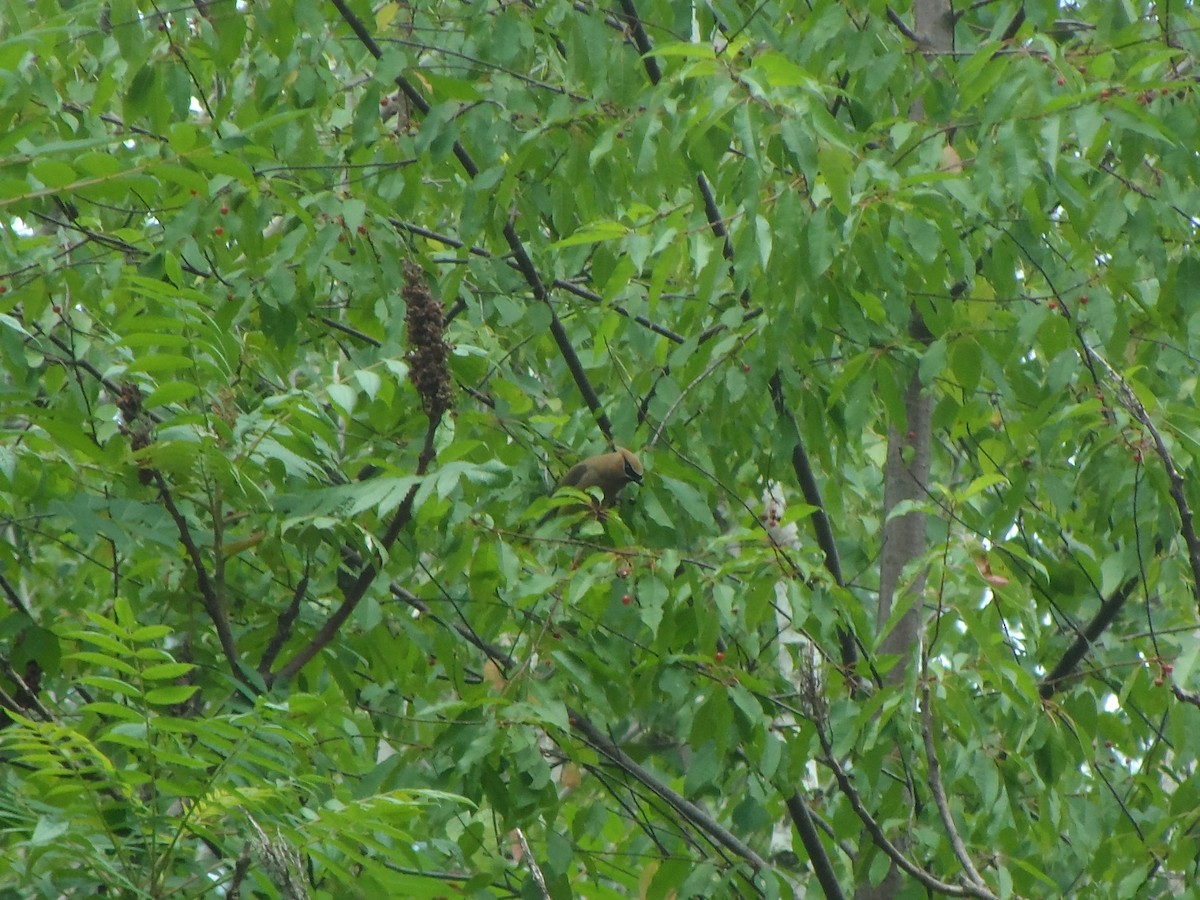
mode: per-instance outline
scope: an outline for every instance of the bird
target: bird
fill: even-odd
[[[565,487],[571,487],[580,490],[595,486],[601,487],[603,493],[602,507],[613,505],[622,489],[630,483],[643,484],[643,467],[637,456],[629,450],[618,446],[613,451],[587,457],[569,469],[556,485],[555,490]]]

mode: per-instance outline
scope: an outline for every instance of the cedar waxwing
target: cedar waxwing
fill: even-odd
[[[643,480],[643,468],[637,456],[627,449],[617,447],[615,451],[591,456],[574,465],[562,478],[556,486],[556,490],[562,487],[571,487],[582,490],[592,486],[600,486],[603,492],[602,506],[610,506],[615,502],[620,491],[629,483],[641,484]]]

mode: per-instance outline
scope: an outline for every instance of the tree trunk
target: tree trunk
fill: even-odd
[[[925,571],[916,574],[907,588],[900,583],[904,568],[926,551],[926,515],[913,511],[889,520],[885,518],[903,501],[921,502],[926,499],[930,473],[932,438],[931,427],[932,393],[921,386],[919,372],[912,372],[905,395],[906,423],[889,427],[889,444],[885,467],[884,513],[885,517],[880,564],[880,590],[876,626],[882,629],[897,605],[897,589],[911,592],[911,605],[883,638],[879,649],[882,655],[900,655],[900,660],[886,674],[887,685],[903,684],[909,665],[920,643],[922,600],[925,583]],[[934,53],[953,50],[953,13],[948,0],[917,0],[914,4],[914,32],[920,50]],[[894,863],[880,885],[863,885],[855,895],[862,900],[887,900],[902,890],[904,879]],[[919,313],[914,308],[909,332],[924,344],[931,337]],[[910,111],[914,119],[924,119],[924,110],[918,105]],[[906,842],[898,839],[897,846],[904,850]]]

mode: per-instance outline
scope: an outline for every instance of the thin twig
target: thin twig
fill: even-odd
[[[933,736],[933,724],[932,705],[928,664],[928,654],[922,654],[923,671],[922,675],[921,728],[928,769],[928,783],[953,850],[969,879],[978,887],[988,892],[983,896],[994,897],[987,889],[986,883],[975,866],[959,833],[948,804]]]
[[[516,828],[514,830],[521,848],[524,861],[528,867],[533,881],[544,900],[550,900],[551,896],[546,883],[545,878],[538,865],[522,829]]]
[[[501,259],[512,268],[519,269],[518,263],[510,253],[499,258],[484,248],[472,245],[467,245],[462,241],[449,235],[442,234],[412,223],[397,219],[391,219],[391,224],[411,233],[456,249],[465,249],[468,253],[490,259]],[[682,344],[687,341],[684,336],[640,314],[635,314],[619,303],[610,303],[607,308],[676,344]],[[599,293],[562,278],[556,278],[551,282],[550,286],[598,305],[607,303]]]
[[[20,698],[15,698],[5,695],[3,704],[0,704],[0,708],[6,707],[14,711],[33,709],[47,722],[58,722],[38,696],[36,690],[28,684],[24,678],[12,665],[8,657],[0,657],[0,670],[19,688]]]
[[[278,615],[276,630],[263,654],[258,667],[259,674],[265,677],[291,634],[292,628],[298,615],[301,602],[306,594],[310,579],[309,572],[309,562],[306,561],[305,572],[293,590],[291,600],[287,608]]]
[[[245,681],[238,659],[238,652],[223,601],[219,595],[208,572],[198,546],[192,536],[189,524],[175,503],[168,484],[160,471],[153,468],[152,474],[164,507],[176,525],[180,541],[192,564],[204,609],[213,623],[224,654],[233,674],[240,680]]]
[[[395,582],[389,584],[389,590],[395,598],[407,604],[413,609],[445,628],[452,628],[469,643],[482,652],[501,669],[502,673],[516,664],[515,660],[502,648],[481,638],[469,625],[461,622],[451,623],[431,611],[430,606],[422,599]]]
[[[1122,376],[1101,356],[1090,345],[1083,343],[1084,351],[1089,358],[1097,362],[1117,387],[1117,396],[1121,404],[1150,434],[1157,454],[1163,465],[1169,480],[1169,492],[1176,506],[1181,522],[1181,530],[1188,552],[1188,556],[1193,578],[1193,594],[1200,606],[1200,540],[1195,531],[1192,511],[1187,501],[1184,480],[1173,460],[1160,431],[1153,422],[1144,406]]]
[[[716,358],[681,391],[679,395],[661,418],[658,426],[653,435],[646,445],[648,449],[655,445],[667,423],[686,396],[716,369],[741,351],[752,335],[744,335],[737,341],[735,346],[725,354]]]

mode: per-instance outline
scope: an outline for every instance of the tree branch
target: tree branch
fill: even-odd
[[[496,259],[495,255],[485,249],[465,243],[451,236],[438,233],[415,224],[392,218],[391,224],[411,233],[456,249],[465,249],[468,253],[490,259]],[[620,315],[677,344],[685,343],[687,339],[682,335],[639,314],[634,314],[621,304],[613,303],[608,307]],[[552,287],[574,295],[598,305],[606,302],[598,293],[564,279],[557,278],[551,283]],[[519,270],[519,263],[510,255],[504,255],[503,260],[513,268]]]
[[[1189,562],[1193,577],[1193,594],[1200,609],[1200,541],[1195,530],[1193,515],[1187,500],[1184,480],[1173,460],[1162,436],[1150,417],[1146,409],[1125,380],[1109,363],[1085,342],[1081,342],[1085,353],[1088,358],[1097,362],[1117,388],[1117,397],[1121,404],[1150,434],[1157,454],[1163,465],[1169,481],[1169,492],[1180,516],[1181,532],[1187,548]]]
[[[730,851],[747,862],[758,872],[768,868],[768,864],[751,848],[714,820],[709,814],[668,787],[638,764],[589,721],[574,709],[568,709],[572,727],[584,736],[587,743],[632,777],[645,786],[693,825]]]
[[[307,645],[303,648],[287,663],[266,679],[268,684],[292,678],[331,641],[353,612],[378,574],[378,567],[374,560],[366,563],[355,580],[343,589],[343,601],[325,622]],[[419,482],[410,487],[380,541],[381,549],[386,552],[392,546],[402,530],[411,520],[414,500],[419,487]],[[422,451],[418,460],[416,476],[424,476],[435,455],[434,438],[441,419],[430,418]]]
[[[1132,594],[1137,584],[1137,579],[1129,579],[1104,601],[1095,615],[1059,660],[1052,670],[1039,682],[1039,693],[1042,699],[1049,699],[1059,690],[1062,684],[1072,673],[1094,643],[1108,627]]]
[[[258,667],[259,674],[265,678],[269,675],[270,669],[290,635],[302,601],[306,593],[310,579],[307,564],[306,569],[302,577],[292,592],[292,597],[288,606],[278,617],[276,630],[263,654]]]
[[[822,762],[831,769],[840,789],[878,848],[882,851],[904,872],[930,890],[953,896],[967,896],[995,900],[991,892],[972,885],[961,886],[942,881],[909,860],[886,836],[878,823],[865,808],[860,796],[847,775],[833,756],[826,735],[818,729],[825,756]]]
[[[197,581],[203,607],[213,623],[224,654],[235,677],[244,682],[245,678],[238,661],[238,653],[224,605],[205,566],[202,555],[190,532],[190,526],[174,501],[168,485],[160,470],[152,469],[153,477],[164,507],[175,523],[181,543],[191,562]]]
[[[928,655],[924,658],[925,670],[922,677],[921,729],[928,769],[928,782],[945,829],[955,854],[971,882],[985,892],[984,896],[996,900],[974,864],[958,831],[948,804],[933,736],[933,723],[930,681],[927,665]]]
[[[730,264],[731,281],[735,275],[732,262],[734,255],[731,239],[708,181],[703,172],[698,172],[696,178],[710,230],[721,243],[723,256]],[[641,56],[650,83],[657,85],[662,77],[652,53],[653,49],[639,16],[634,0],[620,0],[625,19]],[[822,872],[827,874],[834,889],[840,890],[832,876],[832,864],[814,829],[798,827],[797,831],[823,886]],[[848,629],[839,629],[838,634],[843,664],[851,669],[858,657],[853,635]],[[801,477],[802,486],[811,487],[816,500],[810,499],[809,491],[805,489],[806,502],[817,507],[819,516],[824,517],[824,508],[815,479],[810,477],[807,482]],[[832,539],[832,532],[828,531],[827,567],[832,559],[834,576],[838,584],[842,584],[836,549]],[[797,426],[795,430],[794,463],[798,457],[804,460],[804,468],[811,474]],[[795,790],[787,802],[794,818],[799,810],[808,811]],[[749,307],[750,297],[748,288],[743,291],[741,299],[744,307]],[[718,325],[705,334],[704,339],[717,333],[722,326]],[[777,372],[772,381],[773,393],[779,377]],[[827,896],[841,896],[829,893],[826,886]],[[793,804],[798,804],[797,810],[792,810]],[[820,527],[814,521],[814,528]]]
[[[903,20],[889,4],[886,11],[888,19],[901,33],[905,37],[913,43],[919,46],[925,45],[918,36]]]
[[[803,799],[796,790],[786,799],[786,805],[795,827],[806,849],[815,845],[823,848],[812,817]],[[827,900],[843,900],[844,896],[835,875],[828,855],[823,852],[816,856],[809,854],[811,864]]]
[[[817,542],[824,555],[826,569],[840,588],[845,586],[835,539],[819,486],[800,433],[799,425],[784,396],[780,371],[776,371],[772,376],[769,387],[777,415],[789,428],[793,439],[792,466],[807,504],[816,508],[810,519]],[[837,629],[842,662],[847,671],[851,671],[857,662],[857,640],[849,626]]]
[[[545,304],[551,316],[551,333],[560,352],[566,362],[576,384],[602,432],[611,443],[613,439],[612,424],[579,359],[556,313],[542,278],[535,267],[523,242],[510,221],[504,226],[503,233],[518,268],[537,299]],[[362,21],[349,9],[344,0],[332,0],[335,7],[371,55],[377,59],[381,58],[382,51]],[[415,86],[402,75],[396,75],[395,82],[416,109],[424,115],[432,108]],[[452,150],[462,168],[471,179],[479,174],[479,168],[461,142],[455,139]]]
[[[518,828],[515,831],[526,864],[530,872],[531,877],[541,897],[545,900],[551,900],[551,896],[544,876],[535,858],[522,829]]]

